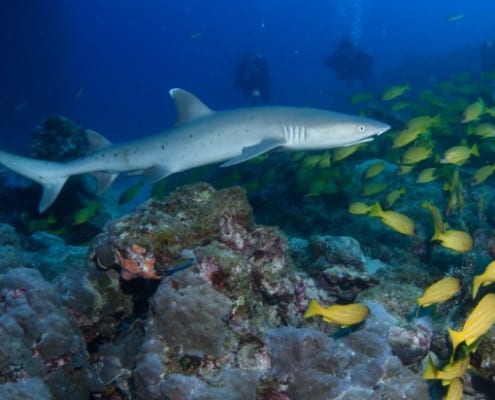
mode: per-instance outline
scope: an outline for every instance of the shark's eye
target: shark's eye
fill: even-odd
[[[366,130],[366,126],[364,125],[359,125],[358,127],[358,131],[361,132],[365,132]]]

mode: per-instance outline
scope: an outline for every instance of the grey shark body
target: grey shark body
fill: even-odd
[[[91,173],[98,179],[98,192],[107,189],[119,173],[142,174],[155,181],[177,172],[200,166],[224,161],[223,167],[237,164],[276,148],[292,150],[310,150],[342,147],[369,141],[390,128],[387,124],[365,118],[316,109],[288,107],[259,107],[235,109],[222,111],[213,111],[192,94],[181,89],[171,89],[170,94],[176,106],[178,117],[176,124],[165,132],[121,144],[113,144],[94,131],[87,131],[91,151],[87,156],[64,163],[51,162],[24,157],[0,151],[0,163],[17,173],[41,184],[44,189],[38,211],[43,212],[53,203],[68,178],[73,175]]]

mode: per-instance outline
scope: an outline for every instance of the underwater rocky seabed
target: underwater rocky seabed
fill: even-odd
[[[163,201],[147,200],[134,212],[109,222],[90,247],[68,246],[58,237],[40,231],[24,238],[8,225],[0,225],[0,309],[0,398],[5,399],[220,399],[438,399],[445,394],[439,383],[427,383],[422,377],[422,362],[430,349],[444,360],[451,354],[445,326],[453,326],[472,306],[467,289],[454,301],[437,306],[431,325],[414,317],[416,297],[452,263],[453,270],[474,268],[472,260],[490,258],[479,246],[469,258],[435,247],[429,259],[442,261],[436,272],[422,263],[413,239],[396,234],[362,216],[363,234],[377,259],[367,258],[355,238],[325,234],[287,238],[278,228],[257,225],[243,188],[233,187],[217,191],[205,182],[179,188]],[[311,297],[326,303],[366,302],[371,316],[357,328],[341,330],[316,318],[305,320],[302,316]],[[489,399],[487,385],[495,379],[495,330],[490,330],[471,362],[481,375],[465,381],[466,398]],[[167,267],[193,254],[196,262],[189,268],[166,276]]]

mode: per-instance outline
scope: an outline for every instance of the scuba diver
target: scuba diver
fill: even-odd
[[[349,86],[353,80],[357,80],[363,83],[367,83],[372,74],[372,68],[373,60],[372,56],[359,49],[349,37],[345,37],[340,42],[336,50],[324,60],[325,65],[335,71],[337,78],[346,82]]]
[[[247,52],[243,56],[235,71],[235,87],[239,89],[245,96],[251,100],[251,104],[255,104],[260,102],[268,102],[270,99],[269,85],[270,81],[268,69],[268,65],[264,56],[258,53]]]

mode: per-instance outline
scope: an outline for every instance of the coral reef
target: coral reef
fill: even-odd
[[[377,270],[353,238],[323,235],[288,240],[278,229],[256,225],[243,189],[231,188],[217,191],[207,184],[197,184],[178,189],[163,201],[148,201],[133,213],[112,221],[94,241],[85,259],[87,248],[68,246],[54,236],[38,233],[22,241],[8,225],[0,226],[4,234],[0,246],[7,256],[0,281],[1,302],[5,311],[0,317],[4,354],[0,368],[0,392],[28,398],[36,390],[41,398],[63,399],[68,397],[86,399],[92,394],[104,399],[219,399],[245,400],[356,398],[429,398],[427,386],[415,369],[430,341],[416,343],[419,338],[405,329],[404,314],[410,305],[395,304],[405,296],[397,290],[395,299],[384,295],[383,288],[392,289],[383,265]],[[305,320],[302,316],[311,297],[330,304],[334,302],[365,301],[371,311],[368,319],[357,327],[342,331],[317,319]],[[184,258],[195,260],[190,267],[171,274]],[[411,303],[421,290],[411,283],[410,297]],[[405,272],[395,272],[394,280],[406,279]],[[424,281],[420,275],[415,283]]]
[[[49,391],[54,398],[86,399],[94,377],[89,369],[85,343],[71,320],[67,311],[62,305],[53,286],[44,280],[37,270],[29,268],[14,268],[6,271],[2,276],[0,287],[2,313],[0,317],[1,345],[0,382],[5,383],[17,383],[6,387],[0,386],[0,391],[7,393],[11,391],[21,393],[26,390],[40,390],[40,396]],[[36,377],[43,381],[32,379]]]

